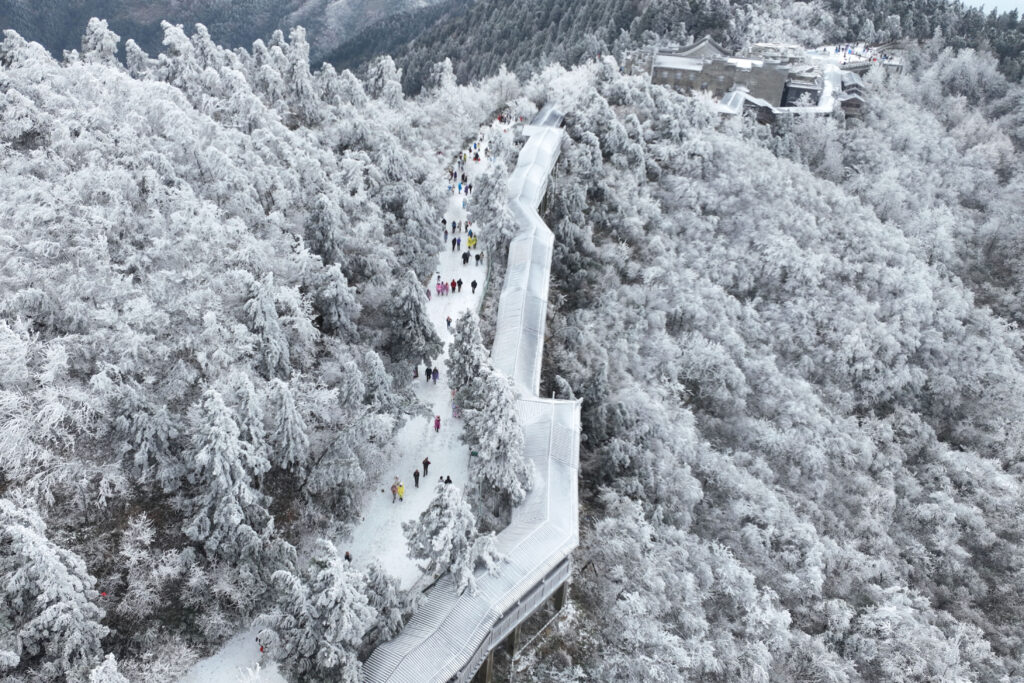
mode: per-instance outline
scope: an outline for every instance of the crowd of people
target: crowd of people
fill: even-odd
[[[451,242],[453,252],[461,250],[465,239],[466,250],[460,254],[463,266],[468,266],[473,256],[475,266],[483,265],[484,257],[483,251],[477,251],[478,237],[470,220],[450,219],[446,216],[441,218],[444,243]],[[460,154],[453,165],[445,169],[449,193],[471,194],[473,186],[464,167],[471,156],[478,162],[481,146],[479,141],[473,143],[470,149]],[[438,271],[434,283],[425,288],[428,301],[435,294],[440,297],[461,293],[465,282],[460,276],[445,280]],[[404,482],[396,474],[390,488],[393,503],[403,503],[406,491]],[[436,385],[440,376],[440,368],[427,362],[423,376],[425,381]],[[422,476],[419,468],[413,471],[414,488],[419,488],[420,479],[427,476],[430,464],[429,456],[422,460]],[[434,415],[433,426],[435,433],[439,433],[441,428],[441,415]],[[473,278],[468,284],[473,295],[480,284]],[[452,484],[451,475],[438,478],[440,483]],[[452,316],[445,317],[447,330],[452,332]],[[413,373],[414,378],[419,378],[419,366],[415,366]]]

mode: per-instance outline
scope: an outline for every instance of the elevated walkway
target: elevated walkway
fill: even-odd
[[[562,144],[561,113],[549,106],[544,108],[523,131],[529,136],[509,181],[510,207],[521,229],[510,245],[506,277],[500,297],[492,359],[495,367],[514,379],[519,392],[516,409],[524,427],[525,455],[534,462],[537,481],[524,502],[513,511],[510,525],[496,536],[498,550],[507,557],[495,574],[477,576],[477,594],[457,593],[450,574],[443,577],[425,593],[422,605],[395,639],[378,647],[363,667],[363,679],[369,683],[469,681],[482,672],[488,677],[494,648],[511,637],[518,642],[518,627],[553,596],[560,609],[571,570],[570,554],[578,544],[578,475],[580,420],[580,402],[538,398],[553,240],[553,234],[536,213]]]

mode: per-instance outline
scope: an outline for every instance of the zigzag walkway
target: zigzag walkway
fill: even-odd
[[[580,419],[580,402],[539,398],[539,390],[547,301],[554,237],[537,212],[560,149],[562,113],[547,105],[524,130],[528,138],[509,181],[510,207],[521,230],[510,243],[505,281],[499,301],[495,338],[491,354],[495,367],[514,379],[519,392],[517,409],[525,431],[525,454],[535,463],[536,484],[523,503],[513,511],[511,522],[496,538],[498,549],[507,558],[495,575],[478,576],[476,594],[458,593],[448,574],[425,593],[424,603],[397,637],[377,648],[363,667],[363,679],[369,683],[490,680],[494,653],[504,641],[519,646],[519,626],[554,597],[556,610],[562,606],[571,569],[571,552],[578,544],[578,474]]]

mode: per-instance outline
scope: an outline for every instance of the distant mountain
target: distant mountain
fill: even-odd
[[[825,21],[816,13],[806,14],[804,2],[756,3],[749,0],[723,0],[716,2],[665,0],[448,0],[425,7],[410,7],[366,26],[324,57],[337,68],[355,69],[377,55],[390,54],[403,70],[403,87],[414,93],[422,87],[433,63],[449,57],[460,83],[495,74],[503,63],[524,78],[544,63],[557,62],[569,66],[588,56],[649,44],[656,36],[676,40],[708,35],[733,48],[758,40],[798,40],[812,31],[824,42],[864,41],[877,43],[898,38],[930,39],[938,29],[953,48],[991,49],[998,58],[1001,71],[1014,82],[1024,76],[1024,25],[1015,13],[988,13],[946,0],[824,0],[832,15]],[[757,14],[759,22],[750,21]]]
[[[267,39],[275,29],[286,31],[297,24],[307,29],[313,63],[368,26],[375,24],[393,14],[430,7],[438,0],[68,0],[42,3],[31,0],[1,0],[0,5],[0,29],[13,29],[27,39],[41,43],[58,58],[65,50],[80,49],[81,37],[89,18],[94,16],[106,19],[111,29],[125,38],[132,38],[151,55],[160,52],[163,35],[159,22],[166,20],[190,30],[196,22],[206,25],[215,41],[226,47],[248,47],[258,38]]]
[[[458,80],[464,82],[494,73],[503,65],[524,75],[537,66],[555,60],[569,65],[590,52],[596,53],[615,42],[624,31],[638,38],[644,31],[652,30],[662,35],[671,35],[684,26],[692,32],[709,32],[720,38],[729,25],[729,4],[700,5],[668,0],[526,0],[513,3],[502,0],[449,0],[431,7],[391,16],[364,29],[326,57],[336,67],[354,68],[376,55],[391,54],[404,71],[403,84],[407,90],[416,91],[422,86],[432,64],[447,57],[452,60]],[[731,6],[740,7],[749,3],[742,0]]]

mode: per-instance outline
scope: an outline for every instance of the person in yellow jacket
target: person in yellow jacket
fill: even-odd
[[[397,492],[399,501],[404,501],[404,494],[405,490],[404,483],[399,483],[397,488]]]

